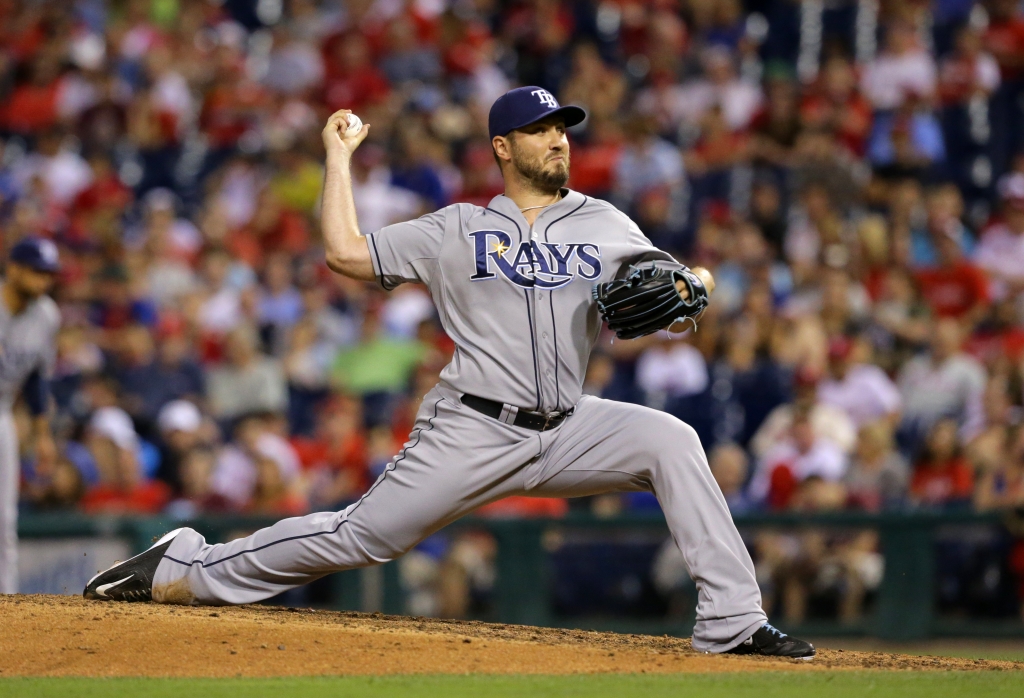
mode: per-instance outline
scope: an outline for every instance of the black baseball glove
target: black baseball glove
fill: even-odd
[[[687,268],[673,270],[647,266],[639,267],[631,266],[628,274],[625,278],[595,285],[593,289],[593,295],[602,318],[620,339],[631,339],[647,335],[667,328],[674,323],[690,318],[696,328],[696,318],[707,306],[709,301],[707,289],[699,277]],[[687,286],[689,293],[688,299],[683,301],[674,283],[681,279]]]

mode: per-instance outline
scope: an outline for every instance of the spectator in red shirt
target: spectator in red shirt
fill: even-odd
[[[736,164],[748,158],[750,149],[750,136],[744,132],[730,130],[720,106],[715,105],[704,114],[700,127],[701,135],[691,150],[686,153],[685,158],[686,170],[696,176],[724,172]]]
[[[985,46],[992,52],[999,64],[1003,80],[1016,80],[1024,76],[1024,16],[1020,14],[1018,0],[994,0],[987,4],[989,22],[984,37]]]
[[[318,411],[315,432],[312,437],[297,437],[292,440],[292,444],[299,456],[303,469],[309,472],[313,485],[310,489],[310,504],[315,509],[347,504],[358,498],[369,486],[367,438],[362,425],[362,408],[359,400],[346,396],[338,396]]]
[[[134,198],[132,191],[121,182],[109,157],[104,154],[96,153],[90,157],[88,163],[93,175],[92,183],[77,194],[71,204],[69,225],[65,233],[65,239],[71,243],[86,243],[95,231],[116,224],[126,207],[131,204]]]
[[[73,201],[72,210],[76,212],[91,212],[99,208],[109,208],[120,213],[133,199],[132,191],[124,185],[118,176],[109,157],[101,152],[90,155],[88,162],[93,174],[93,179],[91,184],[77,194]]]
[[[989,300],[988,279],[982,270],[964,258],[957,234],[937,235],[939,262],[938,266],[922,269],[916,276],[924,298],[936,316],[964,319],[972,326],[978,322],[986,312]]]
[[[974,27],[968,26],[961,29],[956,36],[956,49],[954,54],[941,63],[939,75],[939,97],[946,106],[965,105],[977,96],[987,99],[1000,83],[999,65],[991,54],[982,50],[982,35]]]
[[[309,232],[306,218],[300,213],[285,206],[280,197],[271,187],[265,187],[259,194],[253,216],[247,225],[230,233],[226,245],[235,257],[243,260],[253,268],[261,268],[267,256],[281,251],[294,255],[302,254],[309,244]]]
[[[965,346],[967,352],[988,366],[995,366],[1009,362],[1017,365],[1024,356],[1024,329],[1018,321],[1019,310],[1015,299],[1000,299],[994,301],[985,322],[970,337]]]
[[[492,39],[488,26],[483,22],[449,9],[440,16],[437,37],[443,60],[443,66],[448,75],[463,76],[473,75],[484,61]]]
[[[916,505],[941,508],[969,504],[973,493],[974,474],[967,460],[962,456],[958,437],[956,420],[946,418],[937,422],[928,435],[923,456],[916,464],[910,486],[910,499]]]
[[[200,126],[209,138],[211,147],[218,149],[234,147],[242,136],[253,126],[259,115],[268,105],[266,92],[261,86],[246,77],[242,67],[229,61],[219,68],[214,86],[208,91],[199,116]],[[166,115],[155,111],[157,118],[167,122],[160,125],[173,134],[175,124],[173,117],[168,121]]]
[[[17,86],[0,107],[0,124],[6,130],[21,134],[35,134],[51,128],[56,125],[58,116],[57,104],[60,81],[58,76],[59,66],[53,55],[40,55],[33,61],[29,70],[29,80]]]
[[[784,166],[788,163],[801,128],[799,110],[799,98],[798,87],[788,76],[771,78],[766,89],[766,103],[753,119],[750,124],[753,135],[752,152],[755,162],[771,165]]]
[[[350,109],[357,113],[368,105],[378,104],[386,100],[390,93],[390,86],[384,74],[373,65],[370,49],[367,39],[357,32],[351,32],[330,43],[328,49],[326,76],[324,95],[325,104],[332,111],[343,108]]]
[[[617,120],[590,116],[588,124],[588,140],[584,143],[572,143],[572,174],[573,188],[584,193],[600,197],[607,197],[615,185],[616,170],[624,149],[625,143],[622,131]]]
[[[800,107],[800,113],[803,124],[811,128],[828,128],[834,132],[838,141],[859,156],[863,156],[872,121],[872,107],[858,89],[856,73],[849,60],[841,55],[829,59],[822,68],[817,88],[805,97]]]
[[[493,162],[492,151],[489,146],[473,145],[468,147],[463,157],[461,171],[462,176],[461,191],[454,197],[456,201],[468,203],[483,207],[487,206],[492,198],[504,191],[499,170]],[[574,152],[574,165],[576,164]]]

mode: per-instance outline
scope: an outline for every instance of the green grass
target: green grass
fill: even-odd
[[[1024,695],[1024,672],[835,672],[789,673],[762,672],[731,674],[534,676],[431,676],[245,679],[0,679],[0,698],[139,698],[393,698],[560,698],[577,696],[581,698],[625,698],[636,695],[645,698],[805,698],[938,698],[953,696],[1016,698]]]

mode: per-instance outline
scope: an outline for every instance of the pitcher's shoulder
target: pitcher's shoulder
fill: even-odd
[[[485,208],[475,204],[463,202],[458,202],[447,205],[446,210],[452,215],[457,215],[463,220],[467,220],[475,216],[484,214],[486,210]]]
[[[602,199],[588,196],[580,212],[598,216],[606,216],[610,218],[627,224],[630,220],[626,214],[611,203]]]
[[[579,222],[584,224],[593,231],[601,231],[612,239],[621,241],[628,240],[630,235],[630,229],[637,226],[628,215],[606,200],[592,197],[588,197],[585,203],[575,216],[579,218]]]

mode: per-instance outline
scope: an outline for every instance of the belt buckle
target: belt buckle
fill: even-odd
[[[564,419],[564,413],[553,412],[545,415],[544,418],[544,423],[542,427],[542,431],[546,431],[553,420],[559,419],[559,424],[561,420],[560,418]]]

